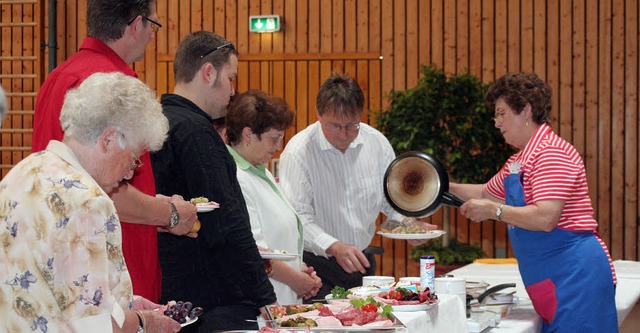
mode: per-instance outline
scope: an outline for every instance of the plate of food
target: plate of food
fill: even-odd
[[[376,233],[382,236],[393,239],[409,240],[437,238],[447,233],[442,230],[425,230],[425,232],[419,233],[396,233],[394,229],[394,232],[387,232],[379,231]]]
[[[285,252],[276,251],[272,252],[266,252],[260,251],[260,254],[263,259],[268,259],[284,261],[291,261],[297,259],[299,255],[297,254],[293,254]]]
[[[184,327],[193,323],[197,321],[199,316],[203,313],[203,309],[200,307],[194,307],[191,302],[175,301],[169,301],[166,306],[163,312],[164,315],[167,316],[180,323],[181,327]]]
[[[320,303],[315,303],[311,305],[301,305],[297,304],[281,306],[267,306],[268,322],[273,328],[299,330],[303,328],[307,331],[370,332],[380,330],[393,330],[406,327],[393,315],[391,307],[382,305],[374,301],[371,296],[367,299],[357,299],[345,303],[324,305]]]
[[[422,311],[437,307],[439,300],[435,293],[427,292],[417,292],[414,285],[410,287],[401,287],[393,288],[389,291],[380,293],[378,296],[381,303],[391,305],[393,311],[403,312]]]
[[[398,312],[406,312],[421,311],[425,311],[433,308],[437,306],[438,301],[437,301],[433,303],[426,303],[412,304],[400,305],[402,304],[396,305],[392,305],[392,307],[393,311]]]
[[[215,209],[219,208],[219,204],[214,202],[209,202],[207,203],[198,203],[196,204],[197,212],[200,213],[204,213],[213,211]]]

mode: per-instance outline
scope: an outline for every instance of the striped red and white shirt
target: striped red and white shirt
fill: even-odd
[[[577,150],[569,143],[554,133],[548,124],[543,124],[536,132],[524,149],[511,156],[501,170],[484,185],[487,192],[501,200],[505,200],[504,180],[509,174],[508,165],[517,161],[522,165],[521,170],[524,174],[522,178],[526,205],[546,200],[564,200],[565,204],[556,228],[576,232],[592,231],[607,254],[615,283],[616,277],[611,258],[606,245],[596,231],[598,224],[594,217],[594,212],[588,192],[586,173],[583,161]]]

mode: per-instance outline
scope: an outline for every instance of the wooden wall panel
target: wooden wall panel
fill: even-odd
[[[367,96],[367,107],[375,111],[388,108],[388,92],[412,87],[418,81],[421,65],[436,64],[450,74],[468,71],[488,83],[509,71],[534,71],[549,83],[553,92],[551,126],[562,136],[574,144],[585,160],[590,193],[600,226],[599,231],[615,259],[637,260],[640,254],[638,222],[639,170],[638,63],[639,6],[635,0],[401,0],[175,0],[158,0],[157,9],[163,28],[149,45],[144,59],[133,65],[140,78],[159,93],[170,92],[174,86],[171,60],[181,38],[193,31],[201,29],[211,30],[233,41],[241,55],[236,90],[262,89],[285,99],[296,111],[296,124],[286,134],[287,139],[315,120],[315,94],[323,80],[334,71],[348,72],[361,83]],[[35,92],[45,75],[48,52],[38,52],[40,40],[46,40],[48,3],[9,3],[2,1],[0,81],[10,94],[12,112],[0,130],[2,175],[29,152],[19,149],[30,145]],[[58,23],[56,60],[60,63],[76,52],[86,33],[86,1],[58,0],[56,5]],[[452,209],[452,238],[481,245],[488,255],[513,255],[504,225],[492,222],[472,223]],[[387,275],[417,274],[417,266],[406,259],[411,247],[405,243],[376,237],[373,242],[387,249],[380,261],[380,272]],[[263,14],[281,14],[283,31],[272,34],[257,34],[248,32],[248,16]],[[37,22],[37,26],[10,27],[9,22],[25,22],[30,20]],[[442,216],[440,212],[426,220],[442,226]],[[374,120],[368,113],[362,119],[370,122]],[[36,60],[10,60],[30,56]],[[13,76],[36,73],[28,78]]]

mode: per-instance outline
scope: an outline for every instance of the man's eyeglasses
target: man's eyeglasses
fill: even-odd
[[[230,48],[231,50],[235,50],[233,43],[229,42],[216,47],[213,49],[200,56],[201,59],[206,57],[214,52],[224,48]]]
[[[146,17],[142,17],[142,21],[143,20],[150,22],[152,24],[151,29],[152,27],[152,31],[157,33],[162,28],[162,24],[159,23]],[[137,17],[136,15],[128,24],[129,25],[130,25],[134,22]]]
[[[327,123],[326,126],[327,129],[333,132],[339,132],[343,130],[344,129],[348,131],[349,132],[353,132],[358,131],[360,127],[360,123],[352,123],[344,125],[341,125],[333,123]]]

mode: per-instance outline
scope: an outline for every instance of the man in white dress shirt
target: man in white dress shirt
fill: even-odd
[[[280,157],[280,180],[284,192],[298,213],[304,227],[304,262],[314,267],[324,283],[317,297],[324,297],[335,286],[349,288],[361,285],[363,276],[375,274],[375,257],[367,249],[375,233],[377,216],[381,212],[391,219],[402,220],[402,216],[389,205],[383,194],[383,180],[386,169],[396,156],[393,149],[384,135],[369,125],[360,122],[364,107],[364,95],[357,82],[347,76],[333,75],[322,84],[316,99],[317,116],[319,120],[291,138]]]

